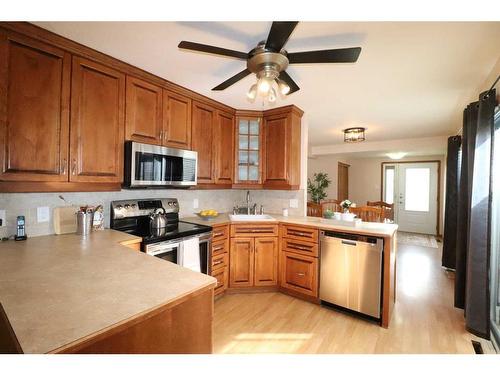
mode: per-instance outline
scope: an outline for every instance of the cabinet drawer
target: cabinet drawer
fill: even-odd
[[[212,245],[212,257],[214,257],[221,254],[230,252],[229,251],[229,240],[227,237],[227,239],[219,241],[219,240],[213,242]]]
[[[223,292],[227,289],[228,281],[228,267],[224,267],[219,269],[212,271],[212,276],[217,279],[217,284],[214,290],[214,295],[217,295]]]
[[[229,254],[227,253],[223,253],[218,255],[212,256],[212,263],[211,261],[212,266],[212,270],[215,270],[228,265],[229,263]]]
[[[286,251],[304,255],[309,256],[318,257],[318,249],[319,247],[317,243],[308,242],[306,241],[287,238],[282,238],[282,251]]]
[[[281,279],[280,283],[281,287],[310,296],[317,297],[318,295],[318,262],[317,258],[297,254],[288,252],[281,252]]]
[[[299,226],[289,225],[282,225],[282,237],[285,237],[293,239],[311,242],[318,243],[318,229]]]
[[[212,240],[214,241],[218,241],[227,239],[229,236],[229,230],[228,225],[221,225],[219,226],[215,226],[213,227],[212,236]]]
[[[231,237],[259,237],[274,236],[278,236],[278,224],[236,224],[231,226]]]

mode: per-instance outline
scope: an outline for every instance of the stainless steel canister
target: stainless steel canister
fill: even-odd
[[[92,230],[94,212],[92,211],[82,212],[84,211],[80,211],[78,212],[77,213],[77,229],[76,233],[82,235],[82,236],[86,236],[90,234]]]

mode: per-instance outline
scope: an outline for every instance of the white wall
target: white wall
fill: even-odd
[[[327,156],[309,157],[308,160],[308,164],[307,177],[312,180],[314,173],[318,173],[320,172],[327,173],[329,178],[332,182],[326,192],[328,194],[326,199],[337,199],[337,190],[338,184],[337,180],[338,176],[338,162],[346,163],[347,162],[342,156],[338,155],[325,155]]]

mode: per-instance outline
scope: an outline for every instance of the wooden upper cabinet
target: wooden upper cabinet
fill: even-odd
[[[69,118],[69,99],[71,64],[71,56],[62,50],[21,36],[14,36],[0,29],[0,181],[67,181]]]
[[[162,142],[163,131],[162,116],[162,88],[135,77],[127,76],[126,81],[126,126],[125,135],[126,139],[144,143],[156,144],[160,145]]]
[[[123,174],[124,117],[125,91],[125,75],[108,67],[80,57],[74,57],[72,75],[70,151],[71,167],[70,181],[81,182],[121,182]]]
[[[263,151],[262,117],[256,116],[246,116],[237,116],[236,123],[236,130],[235,143],[236,147],[235,160],[235,184],[250,188],[256,185],[262,185]]]
[[[163,90],[163,144],[166,146],[187,149],[191,149],[191,141],[192,123],[191,119],[192,113],[192,100],[188,97],[165,90]]]
[[[269,237],[267,238],[255,238],[255,265],[254,286],[272,286],[277,285],[278,281],[278,237]]]
[[[214,142],[215,150],[214,148],[215,166],[215,184],[222,184],[231,185],[233,181],[234,149],[234,115],[219,111],[217,113],[217,117],[214,129]]]
[[[289,189],[298,189],[300,185],[301,140],[301,121],[302,111],[293,106],[267,111],[264,116],[265,162],[264,171],[264,188]]]
[[[213,135],[216,118],[216,110],[212,107],[193,100],[192,107],[192,150],[198,152],[198,159],[197,178],[199,184],[212,184],[215,182],[214,173],[214,139]]]

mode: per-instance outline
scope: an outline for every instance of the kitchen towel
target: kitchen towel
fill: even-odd
[[[182,250],[181,265],[186,268],[190,269],[197,272],[201,272],[200,258],[199,241],[199,237],[195,237],[186,240],[182,242]]]

